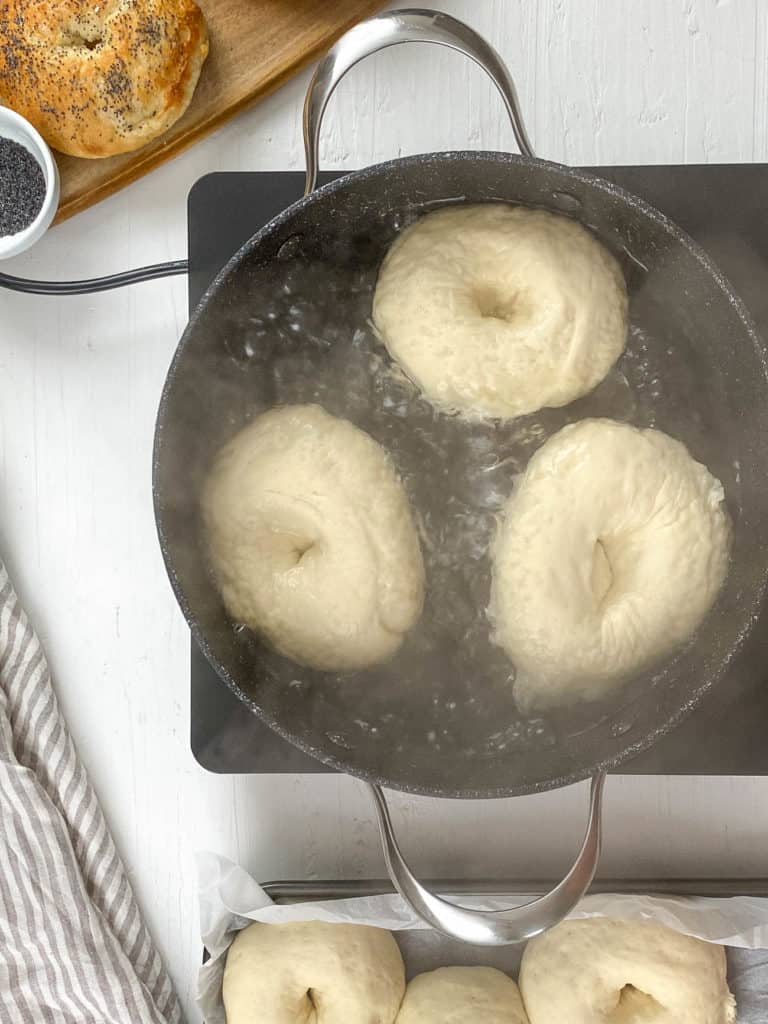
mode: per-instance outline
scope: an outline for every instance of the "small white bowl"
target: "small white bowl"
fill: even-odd
[[[29,248],[46,232],[54,217],[58,207],[60,191],[60,186],[58,169],[49,147],[37,131],[25,118],[8,108],[0,105],[0,135],[10,139],[24,146],[36,159],[42,168],[46,189],[44,202],[36,218],[27,228],[13,235],[0,235],[0,260],[14,256]]]

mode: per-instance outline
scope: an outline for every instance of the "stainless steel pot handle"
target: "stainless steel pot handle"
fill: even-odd
[[[602,797],[605,773],[594,774],[591,785],[588,823],[582,847],[571,869],[562,881],[547,894],[525,905],[502,911],[484,911],[471,909],[454,904],[430,892],[415,877],[403,857],[396,839],[384,794],[379,786],[368,784],[375,805],[383,843],[387,869],[394,886],[411,909],[426,923],[443,934],[462,941],[481,946],[502,946],[523,942],[553,926],[565,917],[578,903],[593,880],[600,854]]]
[[[525,127],[513,81],[503,61],[494,48],[466,24],[444,13],[421,9],[409,9],[386,12],[359,23],[340,38],[319,63],[308,88],[304,106],[303,125],[306,165],[305,195],[313,191],[316,185],[318,169],[319,139],[322,120],[330,96],[344,75],[362,59],[389,46],[409,42],[431,42],[459,51],[477,63],[491,78],[503,99],[520,152],[529,157],[535,156]]]

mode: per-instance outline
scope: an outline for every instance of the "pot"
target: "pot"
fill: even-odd
[[[564,917],[592,880],[599,852],[601,791],[604,775],[672,729],[721,678],[742,644],[760,607],[766,582],[768,474],[768,373],[764,345],[740,299],[703,250],[669,219],[637,197],[593,175],[534,157],[511,80],[497,53],[464,24],[434,11],[395,11],[362,22],[339,41],[316,69],[305,104],[307,195],[271,221],[235,254],[204,295],[181,339],[166,380],[157,421],[154,460],[154,501],[160,541],[173,590],[197,641],[227,687],[276,731],[314,757],[371,784],[393,880],[418,913],[440,930],[480,943],[520,941]],[[664,430],[681,441],[723,481],[734,526],[732,566],[717,603],[693,642],[666,663],[632,681],[609,700],[542,716],[526,716],[513,703],[507,659],[491,645],[484,616],[490,575],[486,551],[499,495],[537,446],[565,423],[591,416],[611,416]],[[253,415],[278,403],[314,400],[368,431],[390,450],[429,532],[458,554],[448,567],[426,552],[428,596],[422,621],[390,664],[340,679],[298,667],[265,648],[254,634],[231,623],[210,575],[201,543],[198,495],[214,453]],[[427,210],[463,202],[501,201],[545,208],[579,219],[617,256],[625,272],[630,299],[631,330],[626,355],[606,382],[583,400],[508,423],[468,423],[434,413],[408,386],[394,377],[367,322],[378,265],[399,230]],[[464,911],[432,896],[414,879],[397,848],[381,786],[434,796],[510,797],[565,785],[593,776],[587,835],[569,876],[549,896],[500,918]],[[489,73],[504,100],[521,153],[451,152],[408,157],[365,168],[314,190],[321,118],[336,83],[364,56],[389,45],[413,41],[437,42],[467,54]]]

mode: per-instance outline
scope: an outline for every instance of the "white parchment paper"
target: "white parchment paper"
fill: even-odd
[[[407,934],[397,935],[410,975],[448,963],[481,963],[499,967],[516,977],[521,951],[519,947],[491,950],[450,942],[431,931],[408,909],[399,896],[391,895],[279,906],[274,904],[253,878],[237,865],[213,853],[198,854],[199,901],[202,941],[211,958],[199,971],[198,1002],[207,1024],[225,1024],[221,987],[226,952],[236,932],[254,921],[269,923],[311,920],[372,925]],[[753,897],[703,898],[610,894],[598,894],[585,897],[570,916],[575,919],[599,916],[654,921],[702,939],[732,947],[729,953],[729,979],[739,1006],[738,1024],[764,1024],[768,1019],[768,899]],[[465,905],[488,910],[502,910],[518,903],[487,898],[462,899]]]

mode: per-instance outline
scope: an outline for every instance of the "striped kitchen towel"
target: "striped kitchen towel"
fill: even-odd
[[[182,1020],[178,999],[142,918],[102,813],[59,710],[44,654],[0,561],[0,1022],[10,1024],[172,1024]]]

